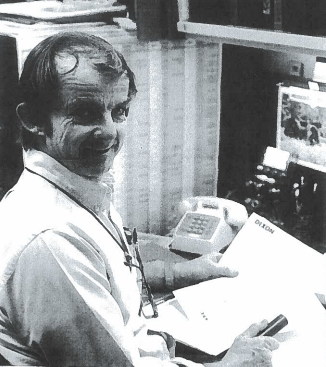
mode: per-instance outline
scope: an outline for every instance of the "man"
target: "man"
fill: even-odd
[[[16,110],[23,126],[22,137],[25,150],[25,169],[18,183],[6,196],[0,204],[0,260],[0,353],[13,365],[97,366],[192,366],[192,362],[174,358],[169,353],[165,339],[158,335],[148,335],[144,317],[139,316],[140,302],[137,273],[139,266],[122,230],[122,223],[111,202],[110,189],[101,182],[102,177],[111,168],[114,158],[122,146],[124,123],[132,100],[136,93],[134,77],[123,57],[102,39],[82,34],[57,34],[44,41],[33,50],[26,60],[20,81],[23,101]],[[267,322],[253,326],[236,340],[219,366],[270,365],[270,351],[278,346],[273,338],[252,338]],[[231,271],[218,267],[211,256],[194,260],[198,271],[193,273],[189,283],[199,281],[208,276],[234,275]],[[155,265],[150,274],[155,285],[164,282],[164,276]],[[181,279],[187,276],[191,263],[179,267],[174,276]]]

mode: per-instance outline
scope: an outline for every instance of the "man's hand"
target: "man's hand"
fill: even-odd
[[[225,356],[220,362],[204,364],[208,367],[272,367],[271,356],[272,358],[272,351],[278,348],[279,344],[277,340],[271,337],[262,337],[264,336],[255,337],[259,331],[263,330],[268,324],[266,320],[265,320],[257,324],[254,324],[248,328],[245,332],[238,336]]]
[[[238,272],[230,269],[226,267],[219,266],[218,264],[222,256],[222,254],[215,252],[207,255],[201,256],[193,260],[188,261],[175,264],[174,269],[174,280],[175,288],[185,287],[191,285],[207,280],[222,277],[234,277],[238,275]]]
[[[265,320],[259,323],[251,325],[246,331],[236,338],[233,344],[223,359],[223,365],[230,367],[238,367],[242,366],[251,367],[266,367],[272,366],[271,357],[272,359],[272,351],[278,348],[279,344],[277,340],[271,337],[262,337],[264,336],[254,337],[267,326],[268,322]]]

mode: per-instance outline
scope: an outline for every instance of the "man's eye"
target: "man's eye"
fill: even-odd
[[[73,117],[80,122],[90,122],[99,118],[99,113],[97,113],[92,109],[85,108],[81,108],[76,110],[73,112]]]
[[[112,108],[111,114],[112,120],[117,123],[121,123],[126,121],[127,114],[127,110],[125,108],[121,107],[117,107],[113,109]]]

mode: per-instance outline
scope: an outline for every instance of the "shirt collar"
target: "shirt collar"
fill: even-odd
[[[31,149],[24,153],[24,162],[26,168],[40,175],[71,195],[78,201],[96,213],[105,209],[109,210],[112,193],[112,185],[108,185],[104,183],[86,179],[72,172],[58,162],[50,156],[43,152]]]

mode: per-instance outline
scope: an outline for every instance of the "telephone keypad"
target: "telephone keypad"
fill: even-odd
[[[178,230],[178,235],[186,235],[202,239],[207,240],[211,239],[217,227],[220,220],[218,217],[208,215],[204,214],[188,213],[185,217]]]

